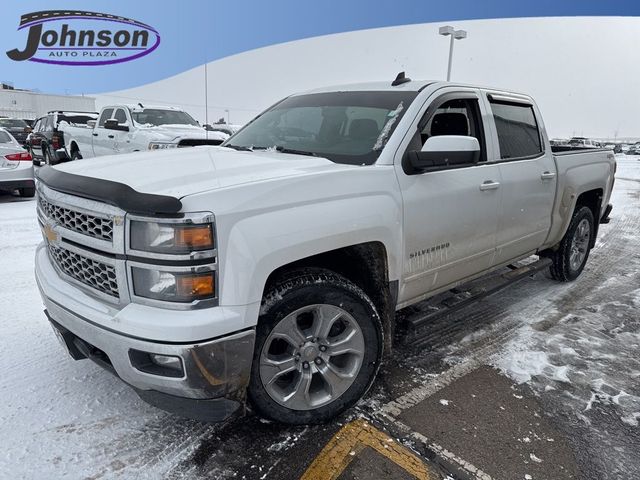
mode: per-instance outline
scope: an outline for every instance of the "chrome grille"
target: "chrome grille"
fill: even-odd
[[[92,215],[53,204],[47,201],[43,196],[39,196],[38,199],[41,210],[47,217],[53,220],[64,228],[95,238],[112,242],[113,238],[113,220]]]
[[[63,273],[80,282],[101,292],[114,297],[119,298],[119,294],[116,269],[112,266],[96,260],[91,259],[65,249],[49,244],[48,247],[51,257],[55,264]]]

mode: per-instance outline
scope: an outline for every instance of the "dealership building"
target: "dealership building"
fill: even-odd
[[[54,110],[95,111],[95,98],[86,96],[58,95],[41,93],[27,90],[15,89],[10,83],[0,83],[0,117],[13,117],[27,119],[34,119],[42,116],[48,112]]]

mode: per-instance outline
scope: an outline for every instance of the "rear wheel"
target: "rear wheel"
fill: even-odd
[[[588,259],[595,230],[594,216],[590,208],[584,206],[576,209],[573,216],[568,229],[560,243],[558,249],[551,254],[551,258],[553,262],[550,268],[551,277],[560,281],[570,281],[576,279],[581,273]]]
[[[81,159],[83,158],[78,149],[73,149],[75,150],[72,150],[70,158],[72,161]]]
[[[375,307],[363,291],[345,278],[327,270],[306,269],[295,272],[274,286],[264,298],[258,325],[249,392],[250,401],[261,415],[283,423],[300,424],[325,422],[355,404],[366,392],[372,383],[379,367],[383,344],[381,322]]]

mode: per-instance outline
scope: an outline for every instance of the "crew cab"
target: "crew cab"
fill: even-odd
[[[202,145],[219,145],[229,136],[221,132],[208,132],[197,123],[187,112],[174,107],[152,106],[144,106],[140,105],[114,105],[103,107],[96,122],[90,122],[90,129],[68,127],[65,133],[70,157],[77,159],[143,151]]]
[[[551,259],[551,276],[558,281],[576,280],[584,268],[601,222],[607,222],[616,164],[612,151],[593,149],[553,153],[538,107],[528,95],[449,82],[411,81],[400,74],[397,80],[326,88],[287,97],[254,119],[222,145],[112,157],[86,164],[79,162],[39,169],[38,216],[45,240],[36,251],[36,276],[49,320],[74,359],[90,358],[117,375],[149,403],[181,415],[213,421],[224,420],[248,400],[257,413],[276,421],[296,424],[323,422],[355,404],[372,384],[385,352],[389,352],[398,310],[534,254]]]

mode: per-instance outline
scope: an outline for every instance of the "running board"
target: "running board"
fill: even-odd
[[[442,315],[451,313],[461,309],[478,300],[493,294],[524,278],[532,275],[550,266],[552,262],[550,258],[541,258],[534,262],[520,266],[514,265],[508,265],[509,270],[502,273],[492,274],[451,290],[446,294],[437,296],[427,301],[427,307],[405,318],[406,325],[410,328],[416,328],[429,322]],[[436,300],[432,304],[431,300]]]

